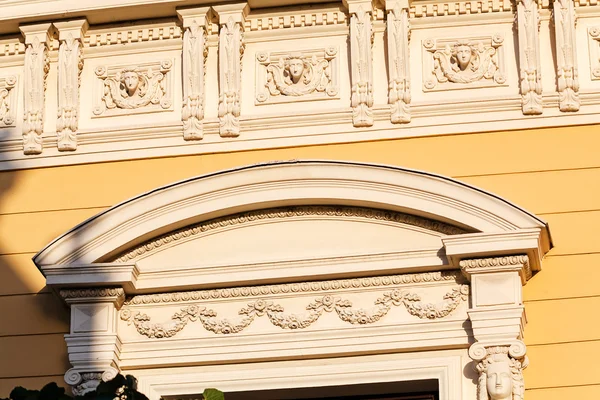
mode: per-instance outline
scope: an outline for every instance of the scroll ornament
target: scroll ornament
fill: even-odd
[[[72,151],[76,149],[77,145],[77,141],[76,132],[78,128],[79,94],[80,78],[80,74],[83,68],[83,57],[80,40],[76,39],[71,35],[60,44],[58,65],[59,73],[59,88],[58,99],[59,103],[56,127],[57,131],[57,143],[59,151]]]
[[[184,54],[183,58],[184,94],[182,112],[182,120],[185,140],[191,140],[202,139],[203,135],[203,126],[202,121],[204,117],[204,94],[205,62],[208,51],[204,28],[194,22],[184,33]]]
[[[332,82],[329,61],[335,57],[338,49],[330,48],[326,50],[324,59],[318,60],[316,54],[311,57],[307,57],[300,53],[292,53],[280,58],[278,63],[272,63],[267,66],[267,81],[265,85],[271,95],[274,96],[282,95],[287,96],[302,96],[311,94],[315,92],[324,92],[331,96],[337,95],[337,89],[331,85]]]
[[[220,121],[220,135],[223,137],[235,137],[239,135],[240,131],[240,125],[239,121],[240,111],[241,61],[244,50],[244,45],[241,25],[237,23],[230,17],[226,24],[221,27],[220,37],[219,52],[220,93],[219,100],[218,114]]]
[[[463,84],[471,83],[486,79],[491,79],[495,82],[501,84],[505,82],[506,78],[500,71],[498,63],[497,48],[503,43],[503,38],[499,35],[495,35],[492,39],[492,45],[487,47],[481,42],[471,42],[467,40],[459,40],[452,46],[448,45],[442,50],[435,51],[434,56],[434,67],[433,74],[439,83],[444,83],[449,82]]]
[[[390,107],[392,123],[407,123],[411,121],[410,106],[409,106],[411,99],[410,91],[409,60],[409,49],[410,31],[408,13],[408,9],[401,8],[397,2],[395,7],[389,11],[387,19],[388,45],[388,53],[390,69],[390,74],[388,100]]]
[[[12,109],[10,99],[11,93],[16,86],[17,79],[16,76],[10,76],[4,79],[4,84],[0,88],[0,120],[4,125],[9,126],[14,124],[15,120],[15,110]],[[11,95],[15,95],[14,93]]]
[[[564,112],[573,112],[578,111],[580,107],[578,74],[576,48],[576,36],[575,27],[576,17],[574,5],[571,0],[554,0],[554,10],[557,63],[557,83],[559,95],[559,109]]]
[[[373,93],[372,76],[372,45],[373,37],[371,15],[369,12],[365,12],[361,6],[351,17],[351,45],[352,73],[351,106],[353,110],[353,123],[355,127],[368,127],[373,125],[373,112],[372,107],[374,103]]]
[[[521,0],[518,2],[519,42],[519,53],[522,105],[523,114],[528,115],[536,115],[541,114],[543,110],[542,99],[542,90],[539,39],[539,22],[538,3],[533,0]]]
[[[160,71],[154,71],[151,67],[143,71],[138,68],[125,68],[121,70],[113,77],[106,77],[104,80],[104,93],[102,99],[107,109],[137,109],[151,104],[155,105],[159,104],[164,109],[171,107],[171,101],[166,97],[166,90],[164,80],[166,73],[172,68],[172,63],[169,59],[161,62]],[[95,73],[99,76],[105,75],[107,70],[103,67],[97,67]],[[96,108],[93,112],[98,115],[105,111],[100,108]]]
[[[393,306],[403,305],[411,315],[424,319],[436,319],[448,316],[463,302],[468,301],[469,285],[462,285],[443,296],[445,300],[439,304],[423,303],[418,295],[398,289],[386,293],[375,301],[375,307],[370,310],[362,309],[353,309],[351,302],[332,295],[326,295],[316,299],[306,307],[307,313],[301,315],[293,314],[285,314],[283,306],[264,299],[258,299],[239,311],[240,318],[235,321],[227,319],[218,319],[216,311],[193,304],[183,308],[172,316],[170,322],[161,324],[154,324],[150,322],[151,318],[146,314],[126,308],[121,309],[120,318],[129,324],[133,324],[139,333],[150,338],[162,338],[173,337],[179,332],[190,322],[200,321],[205,329],[216,334],[228,334],[239,333],[249,326],[258,317],[266,316],[271,323],[279,328],[294,330],[307,328],[321,317],[325,312],[330,313],[335,311],[340,320],[355,325],[363,325],[375,323],[385,316]]]
[[[41,41],[36,37],[32,43],[27,45],[25,56],[24,91],[24,106],[23,135],[24,154],[40,154],[42,151],[42,138],[44,119],[44,108],[46,84],[46,80],[50,67],[46,43]]]

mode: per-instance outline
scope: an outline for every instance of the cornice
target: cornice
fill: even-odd
[[[169,304],[200,300],[214,300],[243,298],[284,294],[317,293],[326,291],[346,289],[363,289],[377,287],[386,287],[396,285],[409,285],[448,282],[455,282],[460,283],[464,279],[458,271],[437,271],[435,272],[419,273],[335,280],[269,285],[252,286],[195,291],[176,292],[170,293],[137,295],[127,299],[124,304],[132,306],[154,304]]]
[[[388,211],[355,207],[313,206],[305,206],[303,207],[288,207],[254,211],[216,219],[187,227],[148,241],[117,257],[115,262],[129,262],[145,256],[166,245],[171,245],[179,241],[189,240],[198,234],[228,226],[234,226],[258,220],[283,219],[306,216],[356,217],[407,224],[448,235],[457,235],[467,233],[463,229],[447,224],[412,215]]]

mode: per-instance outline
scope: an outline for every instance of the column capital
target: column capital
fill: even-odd
[[[23,35],[25,39],[25,44],[33,44],[36,40],[41,43],[49,43],[52,39],[52,23],[45,23],[41,24],[31,24],[18,26]]]
[[[89,25],[86,19],[78,19],[76,20],[64,21],[52,23],[58,31],[60,41],[63,41],[70,37],[77,39],[82,40],[89,27]]]
[[[194,23],[199,26],[207,28],[210,23],[213,11],[212,11],[211,7],[196,7],[192,8],[187,8],[177,9],[178,18],[179,18],[183,25],[183,29],[188,28],[194,24]]]
[[[528,256],[523,254],[522,255],[476,258],[468,259],[464,259],[459,262],[459,265],[464,275],[471,281],[473,274],[482,274],[502,272],[518,272],[522,285],[526,284],[527,280],[531,278],[532,272]]]
[[[408,9],[410,8],[410,4],[409,0],[385,0],[384,3],[385,9],[389,11],[394,9],[397,8],[404,9]]]
[[[348,10],[348,12],[352,14],[357,13],[360,8],[362,11],[370,13],[373,11],[373,4],[372,0],[343,0],[344,7]]]
[[[97,288],[75,289],[66,289],[60,290],[59,294],[65,301],[69,305],[75,304],[98,303],[112,303],[118,310],[122,305],[125,298],[125,292],[123,288],[117,288]]]
[[[232,4],[229,4],[214,6],[212,8],[218,18],[219,24],[222,25],[227,24],[230,19],[231,19],[236,23],[242,24],[242,29],[246,17],[250,10],[248,3],[236,3]]]

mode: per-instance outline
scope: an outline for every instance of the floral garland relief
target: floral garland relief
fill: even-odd
[[[260,298],[239,311],[240,318],[236,322],[225,318],[221,319],[217,318],[217,313],[211,309],[196,305],[190,305],[183,308],[172,316],[170,322],[159,324],[151,323],[151,318],[146,314],[126,308],[121,311],[120,316],[129,325],[133,324],[139,333],[150,338],[162,338],[173,337],[185,327],[190,321],[194,322],[199,321],[205,329],[216,334],[228,334],[239,333],[247,327],[258,317],[266,316],[273,325],[285,329],[293,330],[306,328],[316,321],[325,313],[335,312],[342,321],[355,325],[365,325],[377,322],[387,314],[393,306],[404,306],[411,315],[424,319],[436,319],[448,316],[463,302],[467,301],[469,292],[469,286],[463,284],[447,293],[443,297],[444,301],[437,304],[423,303],[419,295],[397,289],[386,293],[375,301],[375,307],[370,310],[362,309],[353,309],[351,302],[332,295],[326,295],[316,299],[306,307],[307,313],[299,315],[295,314],[285,314],[283,306]]]

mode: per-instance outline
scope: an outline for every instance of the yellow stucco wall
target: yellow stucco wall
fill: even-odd
[[[5,397],[16,384],[34,388],[52,380],[62,383],[62,375],[69,367],[63,335],[69,328],[68,311],[57,298],[44,287],[44,280],[31,261],[31,257],[54,238],[85,219],[108,207],[137,194],[177,180],[217,170],[264,161],[300,158],[349,160],[389,164],[433,172],[456,178],[495,193],[529,210],[549,222],[555,246],[545,259],[542,272],[533,277],[524,289],[529,324],[525,334],[531,365],[526,371],[527,400],[600,399],[600,327],[596,313],[600,305],[600,235],[595,232],[600,224],[600,126],[577,127],[458,135],[335,145],[143,160],[16,171],[0,173],[0,325],[0,397]]]

